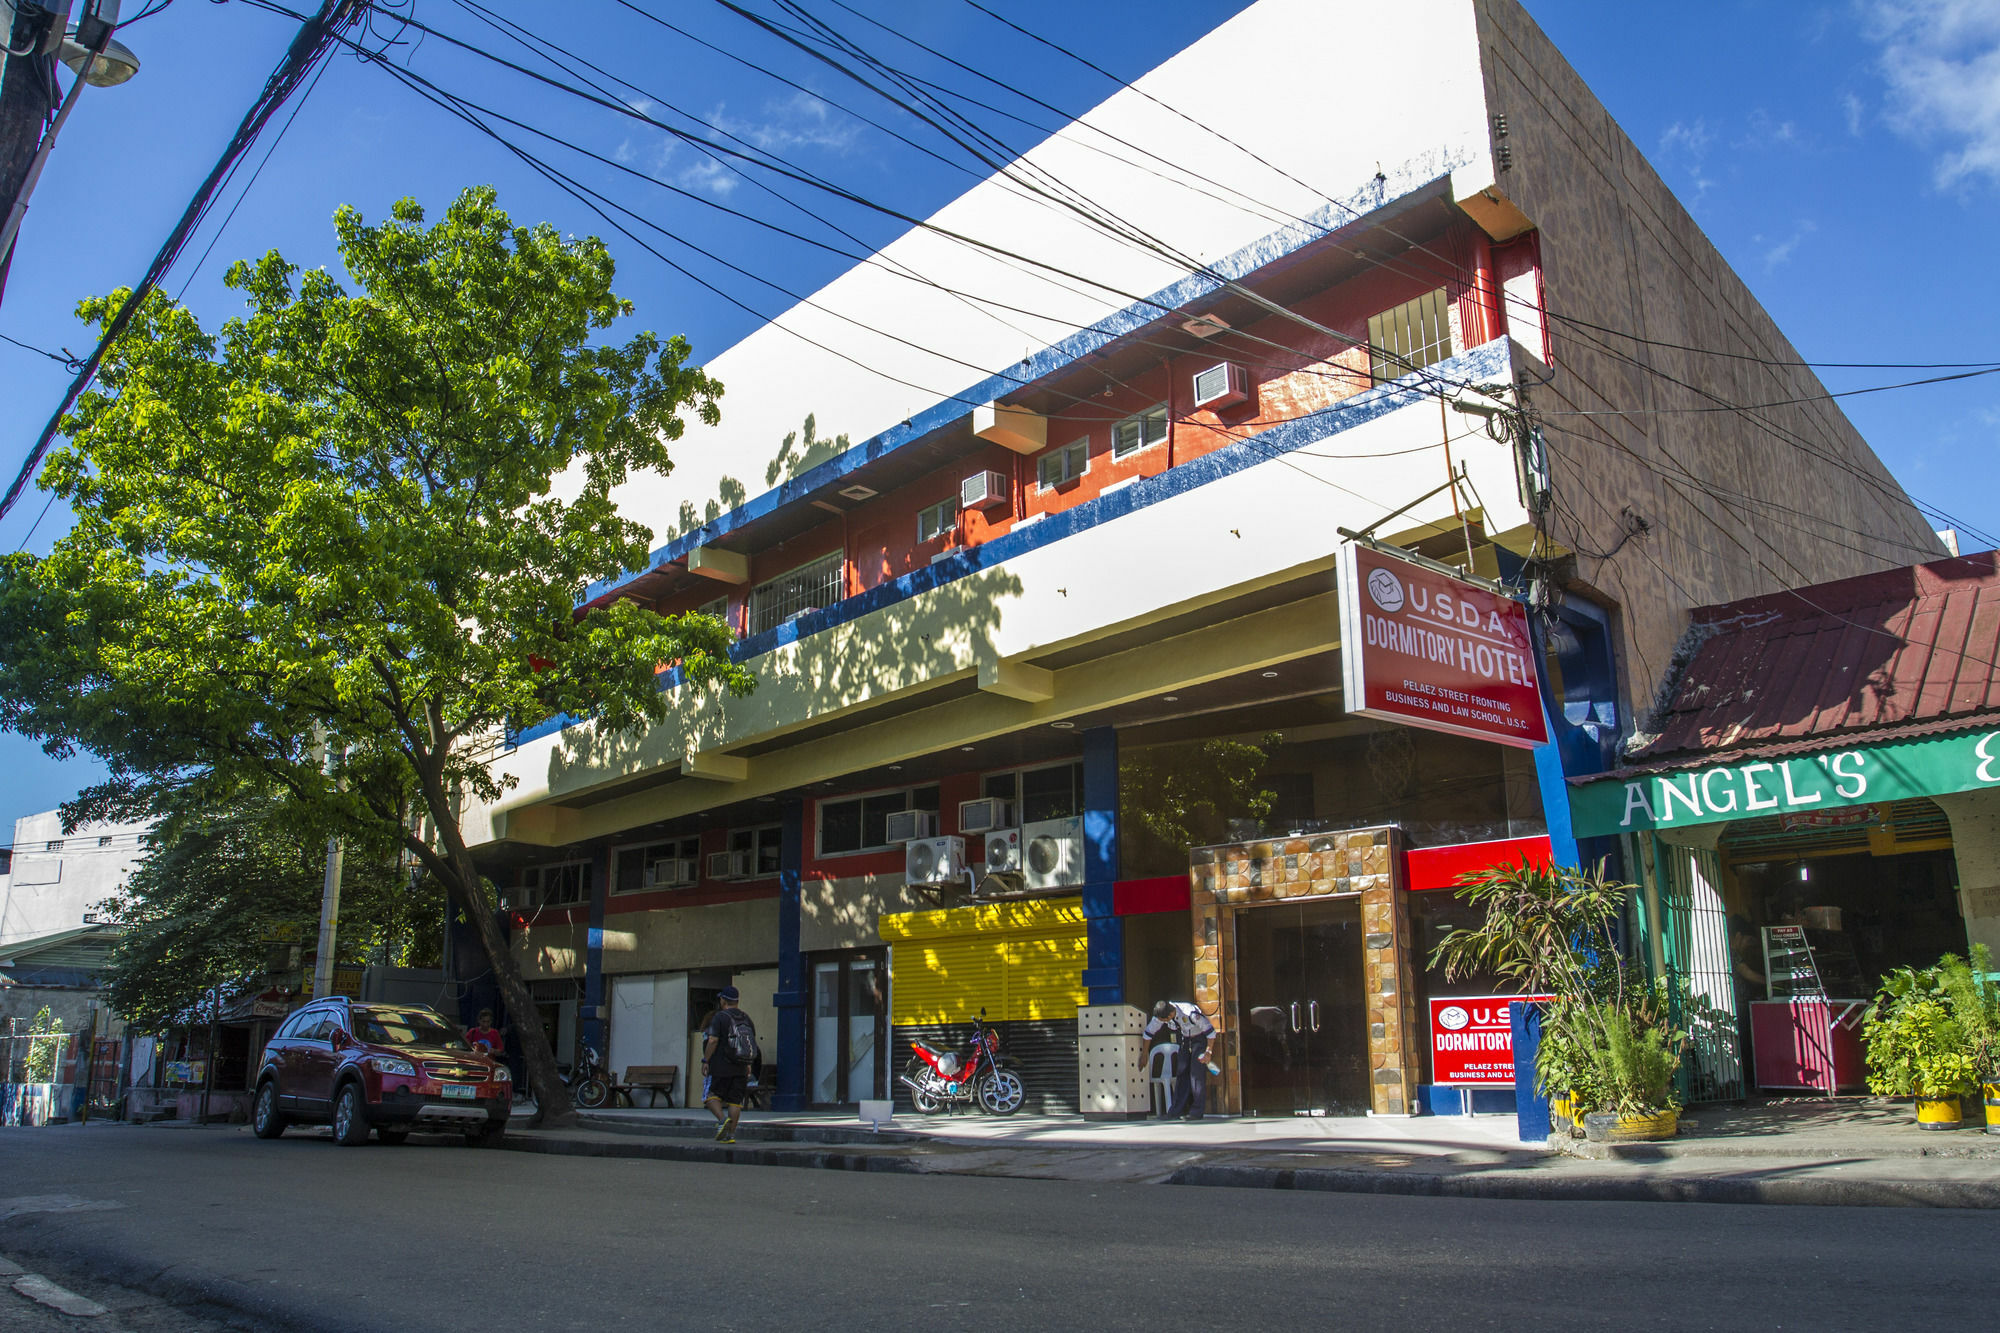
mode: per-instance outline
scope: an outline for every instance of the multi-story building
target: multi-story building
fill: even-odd
[[[1644,158],[1514,0],[1435,0],[1380,10],[1261,0],[709,364],[728,389],[722,426],[688,431],[671,477],[635,479],[620,501],[667,536],[647,568],[589,594],[725,617],[760,685],[742,700],[677,687],[664,725],[619,739],[568,718],[514,736],[495,764],[514,785],[467,826],[517,921],[515,948],[562,1043],[608,1036],[611,1064],[692,1064],[686,1037],[714,988],[734,982],[775,1049],[781,1106],[888,1096],[900,1039],[988,1011],[1053,1106],[1075,1102],[1077,1005],[1193,997],[1221,1020],[1224,1105],[1241,1110],[1418,1110],[1439,1078],[1415,1031],[1420,1001],[1448,991],[1424,958],[1456,907],[1438,888],[1487,841],[1575,858],[1563,775],[1603,770],[1662,680],[1690,607],[1937,556],[1937,537]],[[1549,743],[1506,745],[1364,717],[1342,691],[1342,529],[1512,583],[1534,604]],[[963,838],[966,880],[940,844],[932,872],[907,839]]]
[[[92,1008],[101,1006],[99,979],[119,930],[107,921],[100,905],[119,894],[134,868],[145,858],[150,823],[99,823],[64,831],[59,812],[53,810],[16,819],[8,873],[0,874],[0,1027],[10,1018],[26,1019],[45,1006],[73,1032],[85,1023]]]

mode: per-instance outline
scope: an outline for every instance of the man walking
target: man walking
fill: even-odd
[[[1207,1051],[1217,1029],[1195,1004],[1163,1000],[1156,1003],[1141,1036],[1150,1041],[1164,1029],[1178,1044],[1166,1117],[1198,1120],[1204,1117],[1207,1080],[1212,1067],[1208,1065]]]
[[[704,1030],[702,1069],[704,1074],[703,1104],[718,1121],[716,1141],[733,1144],[750,1074],[761,1059],[752,1020],[739,1009],[739,992],[734,986],[722,988],[717,995],[718,1007]]]

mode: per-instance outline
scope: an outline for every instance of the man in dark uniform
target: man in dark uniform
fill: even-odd
[[[1216,1032],[1214,1025],[1198,1007],[1190,1003],[1161,1000],[1156,1005],[1141,1035],[1149,1041],[1164,1029],[1178,1045],[1166,1118],[1200,1119],[1204,1117],[1207,1080],[1212,1068],[1206,1059],[1209,1045]]]
[[[737,1038],[738,1030],[747,1035],[748,1050],[757,1050],[754,1027],[749,1017],[739,1010],[739,993],[734,986],[722,988],[717,995],[718,1007],[703,1031],[702,1067],[704,1075],[703,1104],[718,1121],[717,1142],[735,1143],[735,1134],[754,1060],[745,1063],[735,1052],[744,1042]]]

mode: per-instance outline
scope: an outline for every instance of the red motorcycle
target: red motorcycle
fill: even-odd
[[[1018,1073],[1019,1061],[999,1053],[1000,1034],[975,1018],[970,1042],[956,1050],[919,1039],[911,1042],[913,1054],[898,1080],[909,1089],[916,1110],[927,1115],[976,1103],[989,1114],[1004,1116],[1017,1112],[1025,1102],[1025,1087]]]

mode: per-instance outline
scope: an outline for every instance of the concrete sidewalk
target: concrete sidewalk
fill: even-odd
[[[1972,1132],[1920,1134],[1891,1108],[1845,1107],[1799,1114],[1799,1148],[1756,1116],[1737,1124],[1719,1112],[1682,1142],[1625,1147],[1595,1159],[1516,1141],[1511,1117],[1216,1119],[1203,1122],[1094,1122],[1075,1117],[899,1117],[878,1133],[848,1115],[752,1113],[744,1117],[735,1146],[713,1143],[713,1123],[702,1111],[617,1109],[585,1113],[585,1125],[569,1131],[511,1130],[505,1145],[517,1151],[842,1170],[1515,1199],[2000,1208],[2000,1141]]]

